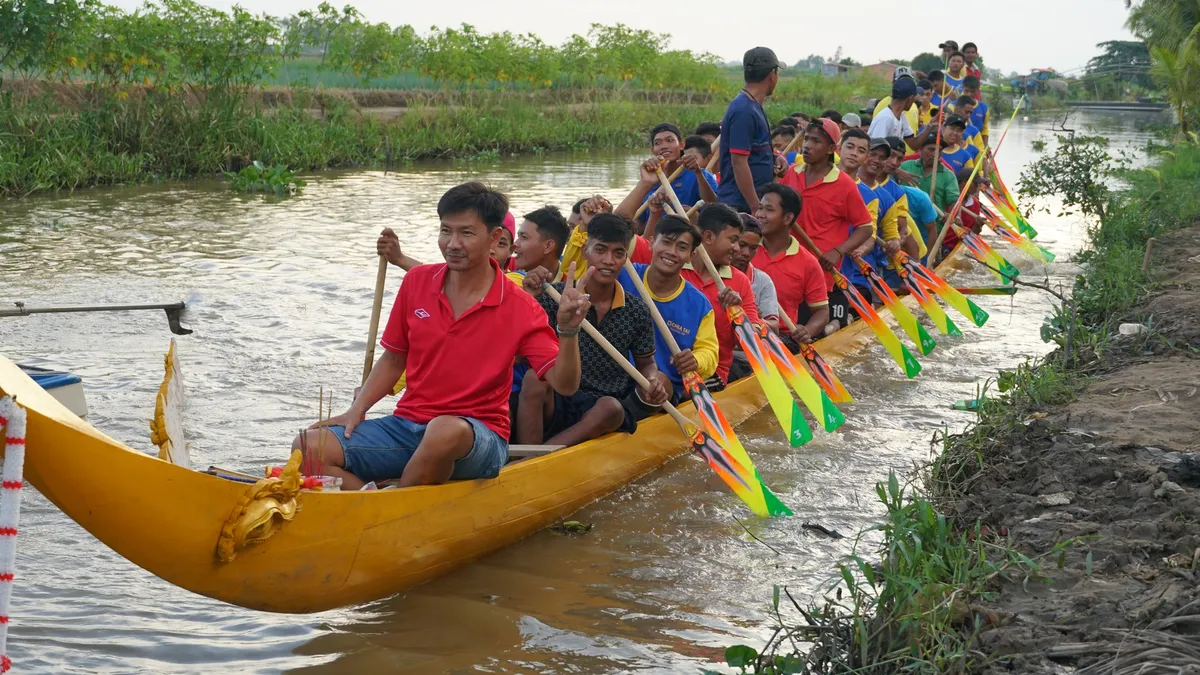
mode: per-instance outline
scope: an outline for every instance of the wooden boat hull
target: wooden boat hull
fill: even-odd
[[[250,486],[190,470],[132,449],[87,424],[33,382],[10,361],[0,355],[0,394],[14,395],[29,412],[25,472],[28,481],[77,523],[119,554],[161,578],[193,592],[252,609],[293,613],[315,612],[370,601],[401,592],[530,535],[686,451],[689,445],[669,418],[663,415],[642,422],[635,435],[616,434],[506,466],[497,479],[454,482],[445,485],[365,492],[301,492],[296,515],[266,541],[242,551],[229,563],[219,563],[214,553],[221,528]],[[732,425],[736,426],[765,405],[765,396],[753,378],[747,378],[715,395]],[[817,343],[818,350],[829,360],[854,352],[870,338],[870,330],[861,321]],[[280,439],[281,460],[286,454],[286,439]],[[680,410],[694,416],[690,403]]]

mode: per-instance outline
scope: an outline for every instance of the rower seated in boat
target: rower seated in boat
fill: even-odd
[[[696,372],[702,380],[713,376],[719,362],[719,344],[715,326],[715,312],[707,297],[683,278],[681,273],[700,241],[700,234],[690,222],[676,215],[668,215],[659,220],[651,243],[652,259],[650,264],[636,264],[632,266],[648,292],[650,298],[679,349],[674,355],[661,330],[655,332],[655,357],[659,379],[671,394],[671,403],[676,404],[687,397],[683,379],[684,374]],[[639,420],[662,411],[660,406],[648,404],[635,392],[625,402]],[[626,269],[620,274],[620,282],[627,295],[639,296],[639,290]]]
[[[357,489],[367,482],[399,478],[400,487],[441,483],[448,480],[495,477],[507,460],[510,427],[508,404],[514,358],[524,357],[535,374],[561,395],[570,396],[579,388],[580,376],[578,330],[591,304],[577,289],[571,269],[555,316],[560,334],[556,336],[539,304],[508,281],[498,263],[488,255],[499,239],[508,204],[506,196],[477,183],[467,183],[450,189],[437,204],[440,223],[438,242],[445,263],[416,266],[409,272],[395,300],[380,344],[386,352],[376,363],[349,411],[315,424],[296,438],[292,447],[306,452],[304,466],[343,479],[343,489]],[[408,386],[393,415],[363,421],[366,411],[388,393],[407,367]]]
[[[574,393],[555,392],[531,369],[524,377],[519,398],[517,437],[522,444],[541,444],[572,445],[615,431],[633,433],[637,427],[635,413],[623,402],[636,388],[634,382],[586,332],[578,338],[583,367],[579,391]],[[629,220],[614,214],[601,212],[587,223],[587,239],[582,252],[586,257],[588,269],[579,287],[592,304],[586,319],[622,354],[632,354],[635,365],[651,384],[650,389],[639,393],[643,400],[650,405],[659,405],[668,399],[668,391],[656,373],[654,328],[649,310],[635,294],[626,294],[618,282],[633,234]],[[561,314],[561,306],[542,287],[551,278],[547,270],[540,268],[525,275],[524,289],[535,297],[545,311],[543,319],[563,330],[557,319]],[[560,283],[553,286],[562,293],[565,286]]]

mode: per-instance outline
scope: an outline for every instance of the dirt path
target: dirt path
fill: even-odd
[[[1028,424],[1022,436],[996,457],[969,496],[958,503],[956,517],[981,520],[1002,533],[1007,530],[1019,551],[1031,557],[1041,556],[1046,580],[1004,584],[996,601],[985,604],[993,619],[978,640],[985,653],[1012,655],[1010,664],[990,666],[988,673],[1200,674],[1200,320],[1200,225],[1160,238],[1154,268],[1170,284],[1141,308],[1159,335],[1121,338],[1108,374],[1093,381],[1074,402]],[[1058,542],[1076,539],[1061,557],[1048,554]]]

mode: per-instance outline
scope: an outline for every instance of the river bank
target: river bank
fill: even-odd
[[[1200,252],[1200,224],[1158,238],[1152,256],[1150,281],[1159,288],[1121,319],[1150,325],[1149,333],[1115,338],[1083,372],[1100,373],[1087,379],[1073,372],[1053,405],[1027,406],[981,420],[980,426],[993,426],[1001,419],[1011,431],[981,439],[974,433],[953,440],[941,461],[956,466],[962,477],[944,488],[947,515],[959,522],[981,522],[1019,553],[1039,562],[1039,571],[1027,580],[1000,576],[990,594],[971,608],[979,619],[978,651],[996,661],[985,672],[1059,673],[1065,665],[1086,672],[1177,673],[1182,666],[1200,667],[1200,641],[1197,637],[1200,558],[1200,422],[1197,412],[1200,377],[1200,301],[1196,257]],[[963,471],[968,452],[974,470]]]
[[[92,91],[71,84],[29,89],[8,85],[0,97],[0,195],[23,196],[43,191],[209,177],[236,170],[256,160],[305,172],[350,168],[385,169],[423,159],[495,160],[507,156],[574,150],[649,148],[648,130],[667,120],[688,132],[704,121],[719,121],[736,91],[700,94],[605,89],[535,92],[435,92],[362,90],[256,89],[211,96],[138,88],[110,92]],[[816,76],[786,77],[764,109],[772,122],[799,110],[814,115],[828,108],[853,111],[884,87],[874,79],[830,80]]]
[[[1196,574],[1200,566],[1200,444],[1200,419],[1195,415],[1200,377],[1200,303],[1197,299],[1200,202],[1193,187],[1200,181],[1200,146],[1181,143],[1162,153],[1155,167],[1120,173],[1129,184],[1102,204],[1103,219],[1088,229],[1073,294],[1046,319],[1042,338],[1060,345],[1052,354],[1000,372],[987,388],[977,420],[960,433],[935,437],[935,456],[905,481],[893,473],[876,491],[887,512],[880,522],[838,567],[837,583],[806,609],[776,588],[774,606],[778,629],[761,652],[737,645],[725,653],[729,663],[757,673],[836,672],[892,673],[903,667],[914,672],[1060,673],[1065,665],[1087,672],[1176,672],[1182,664],[1200,665],[1200,641],[1196,641]],[[1149,329],[1132,336],[1119,336],[1119,323],[1142,324]],[[1157,237],[1147,269],[1141,267],[1147,238]],[[1137,671],[1126,668],[1158,663],[1163,670]]]

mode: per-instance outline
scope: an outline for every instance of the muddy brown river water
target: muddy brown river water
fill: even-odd
[[[874,483],[927,458],[934,431],[963,426],[971,417],[948,408],[957,399],[972,398],[988,375],[1047,351],[1038,330],[1050,301],[1033,290],[1011,297],[982,296],[976,300],[993,315],[986,327],[941,339],[916,380],[905,380],[877,343],[838,369],[856,399],[841,430],[790,451],[769,411],[750,420],[738,430],[766,481],[797,515],[750,525],[779,555],[751,538],[734,519],[750,515],[700,461],[684,456],[574,516],[595,526],[586,536],[564,537],[546,531],[409,593],[369,604],[315,615],[274,615],[229,606],[171,586],[114,554],[34,492],[24,502],[9,647],[19,672],[605,673],[691,672],[718,667],[724,645],[759,644],[769,633],[772,584],[785,584],[798,596],[813,597],[832,583],[833,564],[852,549],[855,533],[871,526],[882,511],[874,496]],[[315,175],[303,195],[277,203],[234,194],[218,181],[93,190],[0,203],[0,301],[34,305],[190,301],[187,322],[196,332],[178,340],[189,396],[185,414],[193,461],[255,470],[284,458],[294,432],[311,421],[320,385],[335,392],[334,408],[343,408],[359,376],[374,278],[374,237],[382,225],[397,229],[410,256],[437,260],[435,201],[447,187],[478,178],[506,189],[518,215],[548,202],[563,207],[594,192],[617,198],[633,184],[642,153],[587,153],[514,158],[491,164],[421,164],[387,174],[372,171]],[[69,369],[83,376],[94,426],[140,450],[151,450],[147,429],[170,335],[160,313],[57,315],[0,319],[0,353],[16,361]],[[1083,223],[1040,213],[1032,220],[1059,261],[1047,267],[1003,246],[1029,277],[1069,285]],[[1014,188],[1022,167],[1037,156],[1032,141],[1052,137],[1050,117],[1017,121],[998,157],[1004,177]],[[1071,118],[1076,129],[1093,125],[1119,148],[1145,144],[1144,116],[1088,112]],[[835,541],[800,528],[812,521],[850,536]],[[957,281],[991,286],[989,275],[971,270]],[[392,270],[385,310],[401,280]]]

